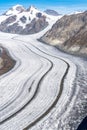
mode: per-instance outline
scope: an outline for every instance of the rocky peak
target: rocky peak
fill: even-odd
[[[28,11],[32,14],[35,13],[39,12],[38,9],[31,5],[27,10]]]

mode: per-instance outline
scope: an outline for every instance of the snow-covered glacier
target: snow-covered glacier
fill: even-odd
[[[0,77],[0,130],[71,130],[75,130],[80,122],[84,118],[86,111],[85,113],[85,108],[81,107],[83,102],[85,107],[87,97],[86,90],[86,85],[87,63],[85,59],[64,53],[51,46],[44,44],[37,40],[51,27],[53,23],[44,30],[36,34],[24,36],[4,33],[0,33],[0,45],[7,49],[12,57],[16,60],[16,64],[14,68]],[[84,109],[84,113],[82,113],[83,111]]]

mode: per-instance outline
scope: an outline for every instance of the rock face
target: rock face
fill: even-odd
[[[22,23],[26,23],[27,19],[24,15],[23,17],[20,18],[20,20]]]
[[[25,28],[22,27],[24,26],[19,25],[18,22],[14,22],[13,24],[9,24],[12,22],[17,20],[15,20],[16,16],[12,16],[10,17],[1,23],[0,27],[0,31],[10,33],[22,34],[26,35],[27,34],[31,34],[36,33],[42,30],[46,27],[47,27],[48,23],[47,21],[46,23],[46,19],[44,16],[40,16],[42,17],[36,20],[37,19],[33,19],[30,23],[25,25]],[[25,23],[26,21],[26,17],[24,16],[20,19],[22,23]]]
[[[62,50],[68,51],[74,53],[78,53],[87,54],[87,13],[85,10],[85,12],[77,14],[70,15],[66,15],[64,16],[60,19],[53,25],[52,29],[47,32],[47,33],[40,39],[44,42],[54,45],[59,46],[57,47],[64,49]]]
[[[21,30],[23,31],[20,32],[20,34],[31,34],[36,33],[42,30],[46,27],[47,27],[48,23],[45,21],[45,17],[43,16],[41,16],[36,22],[36,19],[33,19],[31,23],[26,25],[26,28]]]
[[[49,9],[45,10],[44,12],[48,14],[48,15],[59,16],[59,13],[57,11]]]
[[[47,27],[49,23],[48,24],[48,19],[50,19],[50,17],[48,17],[45,13],[41,12],[35,8],[36,7],[31,6],[27,9],[24,9],[24,7],[20,5],[15,5],[17,6],[14,6],[5,13],[4,14],[3,16],[4,18],[5,19],[0,22],[0,31],[8,33],[21,34],[31,34],[36,33],[42,30]]]
[[[68,40],[64,43],[64,48],[68,50],[69,51],[83,54],[87,54],[87,25],[85,25],[75,34],[77,35],[75,35]]]

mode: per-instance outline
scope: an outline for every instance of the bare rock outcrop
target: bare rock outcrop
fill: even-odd
[[[56,22],[51,29],[51,30],[48,31],[41,39],[42,41],[52,45],[58,46],[60,48],[64,50],[72,53],[83,54],[87,54],[87,11],[84,11],[86,12],[76,14],[68,15],[63,16],[63,17]]]

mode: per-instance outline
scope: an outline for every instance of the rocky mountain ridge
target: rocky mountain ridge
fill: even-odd
[[[52,45],[54,45],[65,51],[71,52],[72,53],[83,54],[87,54],[87,11],[85,11],[85,12],[73,14],[71,15],[66,15],[64,16],[55,23],[51,29],[51,30],[48,31],[41,39],[42,41]]]
[[[7,11],[1,16],[0,17],[0,31],[9,33],[20,34],[31,34],[39,32],[48,26],[50,21],[53,20],[53,17],[50,16],[43,12],[38,10],[38,9],[33,6],[31,6],[27,9],[26,9],[21,5],[17,5],[15,6],[14,6]]]

